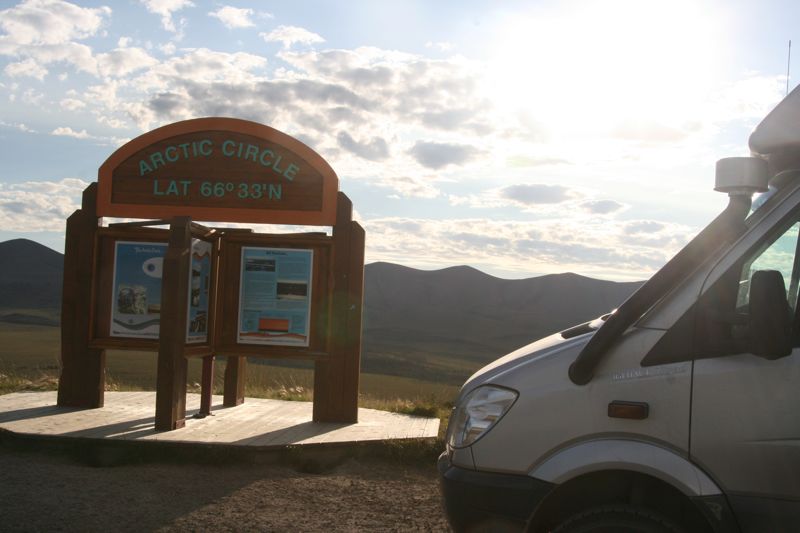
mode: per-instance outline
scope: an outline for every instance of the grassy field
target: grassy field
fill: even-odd
[[[55,327],[8,324],[0,322],[0,394],[20,390],[51,390],[56,389],[59,371],[60,329]],[[459,388],[455,385],[444,384],[412,378],[362,373],[359,403],[362,407],[429,416],[435,416],[446,419]],[[309,401],[313,398],[313,370],[309,368],[289,368],[252,361],[247,367],[245,396]],[[157,355],[153,352],[141,352],[108,350],[106,390],[155,390]],[[189,360],[188,386],[189,392],[199,392],[201,365],[199,360]],[[221,394],[224,374],[224,357],[215,366],[215,394]]]

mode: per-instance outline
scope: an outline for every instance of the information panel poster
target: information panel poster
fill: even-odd
[[[163,261],[168,247],[167,243],[116,241],[115,246],[115,256],[112,297],[112,317],[110,331],[111,337],[129,337],[149,339],[159,339]],[[192,343],[206,342],[208,338],[208,317],[211,269],[211,243],[193,238],[188,300],[187,342]]]
[[[238,342],[244,344],[280,345],[289,346],[309,346],[312,271],[313,263],[313,250],[252,247],[243,247],[242,252],[239,304],[239,317]]]
[[[193,238],[190,273],[187,334],[187,343],[207,342],[208,337],[208,316],[211,272],[211,257],[212,243]]]
[[[163,260],[167,250],[167,244],[163,243],[117,241],[115,248],[115,254],[112,311],[110,333],[111,337],[131,337],[153,339],[158,339],[161,303],[161,284],[163,268]]]

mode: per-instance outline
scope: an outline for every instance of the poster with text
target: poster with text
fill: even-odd
[[[158,339],[161,305],[161,284],[163,268],[163,261],[167,248],[167,244],[161,243],[117,241],[115,245],[115,255],[112,296],[112,314],[110,333],[111,337],[132,337],[152,339]]]
[[[309,346],[313,254],[313,250],[295,249],[244,247],[242,251],[239,308],[238,342],[244,344],[282,345],[289,346]]]
[[[212,243],[198,239],[193,239],[190,271],[187,328],[187,343],[207,342],[208,338],[208,317],[211,270],[211,259]]]

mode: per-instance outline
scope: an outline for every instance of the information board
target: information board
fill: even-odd
[[[198,239],[193,239],[189,291],[187,335],[187,343],[202,343],[208,341],[209,304],[210,300],[211,256],[212,247],[211,243]]]
[[[115,245],[110,330],[110,337],[159,339],[163,261],[168,247],[167,243],[122,241],[117,241]],[[212,243],[193,238],[189,289],[188,296],[187,343],[203,343],[208,341],[208,318],[210,295],[211,261]]]
[[[167,248],[167,243],[137,242],[118,241],[115,245],[115,255],[112,296],[112,313],[110,331],[111,337],[128,337],[158,339],[161,303],[161,283],[163,268],[163,261]]]
[[[313,260],[313,250],[257,247],[243,247],[241,259],[238,329],[237,343],[245,344],[300,346],[305,347],[309,346]]]

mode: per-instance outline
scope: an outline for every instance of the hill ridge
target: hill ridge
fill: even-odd
[[[534,340],[609,312],[627,298],[639,284],[598,280],[569,272],[521,279],[502,279],[465,265],[426,270],[385,262],[374,262],[365,266],[362,359],[362,371],[424,378],[457,384],[485,363]],[[0,310],[17,323],[37,314],[18,310],[51,309],[51,316],[57,316],[60,303],[64,255],[25,238],[0,243]]]

